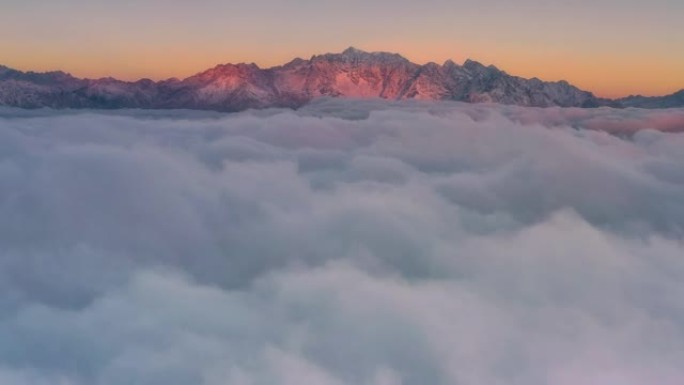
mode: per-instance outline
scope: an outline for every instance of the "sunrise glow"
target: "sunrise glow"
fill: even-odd
[[[684,88],[684,36],[681,32],[683,2],[664,0],[646,2],[607,0],[595,2],[582,1],[552,4],[535,0],[511,3],[494,0],[470,2],[430,0],[418,3],[390,0],[333,2],[259,0],[246,3],[209,0],[194,3],[158,0],[107,2],[72,0],[45,4],[36,0],[10,0],[3,4],[0,16],[0,34],[8,38],[0,39],[0,64],[22,70],[46,71],[60,69],[81,77],[96,78],[110,76],[124,79],[186,77],[220,63],[254,62],[263,67],[282,64],[296,57],[307,58],[315,54],[339,51],[351,45],[364,49],[397,52],[418,63],[451,59],[460,62],[468,58],[495,65],[511,74],[548,80],[566,80],[599,96],[616,97],[631,94],[660,95]]]

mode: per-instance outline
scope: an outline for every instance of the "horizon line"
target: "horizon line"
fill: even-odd
[[[620,96],[600,96],[594,91],[588,88],[585,89],[566,79],[548,80],[537,76],[527,77],[510,73],[494,64],[487,64],[471,58],[466,58],[461,64],[453,59],[447,59],[441,64],[436,61],[429,60],[424,62],[411,60],[401,53],[381,50],[364,50],[351,45],[339,52],[327,52],[310,55],[309,59],[306,59],[300,56],[296,56],[280,64],[268,65],[261,65],[253,61],[221,62],[210,65],[188,75],[164,77],[145,76],[123,77],[115,77],[114,75],[96,76],[80,75],[74,71],[62,69],[41,70],[23,69],[6,65],[0,62],[0,67],[25,73],[45,74],[50,73],[63,73],[78,79],[94,81],[107,79],[111,79],[128,83],[133,83],[146,80],[157,82],[176,80],[181,81],[221,66],[230,65],[252,65],[261,70],[269,70],[286,65],[296,60],[312,60],[317,57],[329,55],[343,55],[347,52],[358,52],[364,54],[382,54],[395,55],[413,64],[420,66],[431,64],[443,66],[449,62],[454,63],[462,67],[468,62],[474,62],[487,67],[492,67],[508,75],[524,79],[537,79],[544,82],[553,83],[564,82],[583,91],[589,92],[599,98],[616,100],[631,97],[651,97],[668,96],[684,90],[684,85],[680,86],[674,86],[671,91],[663,94],[649,93],[639,93],[623,94]]]

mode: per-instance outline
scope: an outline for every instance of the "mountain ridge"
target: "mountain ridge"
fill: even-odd
[[[627,107],[654,108],[675,108],[684,106],[684,89],[681,90],[668,95],[660,96],[652,96],[632,95],[624,98],[618,99],[622,106]]]
[[[661,103],[677,107],[678,100],[631,97],[614,100],[599,98],[564,81],[544,81],[537,78],[528,79],[511,75],[492,65],[486,66],[469,58],[461,66],[449,59],[440,65],[436,63],[416,64],[396,53],[384,52],[367,52],[350,46],[340,53],[315,54],[309,59],[296,58],[282,65],[261,68],[254,63],[220,64],[183,79],[172,78],[158,81],[147,79],[124,81],[109,77],[94,79],[82,79],[61,71],[39,73],[31,71],[23,72],[0,65],[0,105],[27,108],[96,108],[107,109],[126,108],[161,109],[182,108],[223,111],[238,111],[250,108],[284,107],[297,108],[319,97],[449,100],[477,103],[485,102],[540,107],[597,107],[601,106],[624,107],[649,106],[656,109]]]

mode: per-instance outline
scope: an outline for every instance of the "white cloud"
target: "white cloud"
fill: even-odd
[[[109,113],[2,110],[0,121],[0,382],[10,384],[333,384],[680,384],[684,379],[684,305],[684,243],[684,136],[652,129],[677,130],[683,111],[540,109],[441,103],[322,100],[298,111],[272,110],[225,115],[215,113],[140,111]]]

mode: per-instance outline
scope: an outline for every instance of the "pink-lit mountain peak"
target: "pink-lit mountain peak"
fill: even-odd
[[[235,111],[250,108],[281,107],[299,107],[318,97],[333,97],[444,100],[471,102],[490,102],[528,106],[564,106],[589,107],[603,105],[620,105],[620,101],[600,99],[563,81],[549,82],[512,76],[493,66],[486,66],[469,58],[461,65],[449,60],[440,65],[436,63],[415,64],[398,54],[386,52],[367,52],[350,46],[342,52],[316,55],[307,60],[298,58],[280,66],[261,68],[254,63],[222,64],[182,80],[173,79],[157,82],[150,81],[126,82],[109,78],[97,80],[79,79],[60,72],[44,73],[23,72],[0,67],[0,105],[25,107],[84,108],[184,108]],[[631,104],[643,103],[642,99],[632,99]]]
[[[185,80],[196,78],[203,79],[210,79],[220,77],[244,77],[262,70],[254,63],[238,63],[234,64],[230,63],[220,64],[208,70],[199,73]]]
[[[352,47],[350,47],[339,53],[329,53],[312,57],[312,60],[321,59],[343,61],[354,63],[364,62],[385,63],[410,63],[409,60],[399,54],[381,51],[373,52],[369,52]]]

